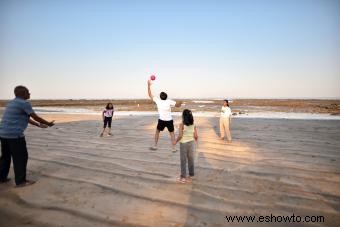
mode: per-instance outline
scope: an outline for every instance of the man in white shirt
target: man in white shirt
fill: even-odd
[[[167,95],[165,92],[161,92],[159,98],[155,96],[152,95],[151,88],[151,82],[152,81],[148,80],[148,94],[151,100],[154,101],[157,105],[159,116],[158,122],[155,134],[155,142],[153,147],[150,148],[153,150],[157,150],[157,146],[159,138],[160,131],[163,131],[165,127],[167,128],[170,134],[172,147],[172,151],[174,152],[176,151],[175,142],[174,126],[172,117],[171,112],[171,107],[175,107],[173,106],[180,107],[182,103],[183,102],[177,102],[173,100],[167,99]]]

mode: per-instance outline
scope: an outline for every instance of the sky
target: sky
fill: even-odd
[[[160,91],[165,91],[172,98],[340,98],[340,0],[240,0],[172,1],[127,0],[121,1],[105,0],[0,0],[0,99],[12,99],[14,86],[23,85],[29,88],[32,99],[122,99],[147,98],[147,80],[153,73],[157,77],[152,86],[153,93],[157,96]]]

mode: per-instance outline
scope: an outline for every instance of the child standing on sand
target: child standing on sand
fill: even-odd
[[[103,135],[107,126],[108,126],[108,135],[111,136],[112,136],[111,131],[111,127],[112,119],[114,112],[113,104],[110,102],[111,103],[107,103],[106,108],[103,110],[102,115],[103,120],[104,124],[103,129],[100,135],[100,137],[103,137]]]
[[[192,113],[189,109],[184,109],[182,115],[182,122],[179,127],[179,134],[177,138],[176,143],[180,142],[180,154],[181,170],[181,174],[177,181],[180,183],[186,183],[187,181],[191,182],[194,176],[194,141],[197,141],[198,137],[196,126],[194,124],[194,119]],[[189,176],[187,180],[186,175],[186,164],[188,161],[188,164]]]

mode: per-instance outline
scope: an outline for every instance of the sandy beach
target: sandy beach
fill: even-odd
[[[340,0],[286,1],[113,1],[20,1],[0,0],[0,206],[0,227],[188,227],[287,227],[340,227],[340,25]],[[220,117],[222,128],[227,128],[226,139],[220,129]],[[185,160],[190,167],[184,175]],[[174,146],[174,139],[185,143]],[[159,130],[165,127],[158,140]]]
[[[233,144],[218,140],[218,118],[206,117],[195,118],[199,133],[199,140],[195,163],[196,176],[192,183],[180,184],[174,182],[179,173],[179,152],[171,153],[167,131],[161,134],[158,151],[150,151],[157,117],[151,116],[120,116],[113,120],[113,136],[100,138],[99,134],[103,124],[99,115],[68,115],[54,114],[42,116],[57,122],[53,128],[41,129],[31,126],[26,131],[26,139],[29,151],[28,172],[28,179],[38,180],[36,184],[23,188],[14,188],[13,180],[8,184],[0,185],[0,226],[174,226],[337,226],[340,222],[340,121],[332,120],[301,120],[235,119],[232,123]],[[226,216],[238,215],[271,216],[323,216],[325,222],[307,223],[272,223],[227,222]],[[181,121],[177,116],[175,120],[176,128]],[[12,168],[9,176],[14,177]]]

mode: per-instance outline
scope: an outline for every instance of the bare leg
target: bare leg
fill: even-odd
[[[108,135],[112,135],[111,132],[111,127],[108,127]]]
[[[174,132],[170,132],[171,141],[172,149],[173,150],[177,149],[176,148],[175,143],[175,136]]]
[[[154,138],[154,140],[155,144],[154,142],[154,147],[157,147],[158,142],[159,138],[160,131],[157,129],[156,130]]]
[[[102,137],[105,131],[105,128],[103,128],[102,133],[101,131],[100,137]]]

